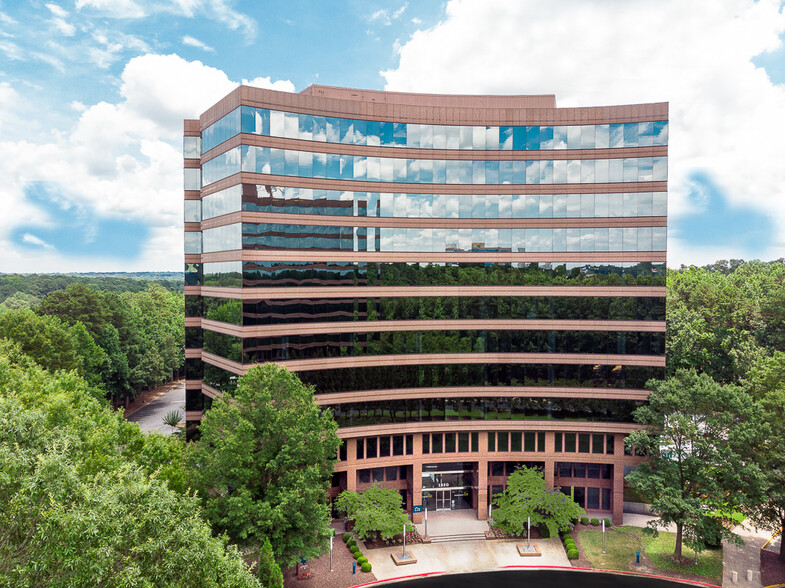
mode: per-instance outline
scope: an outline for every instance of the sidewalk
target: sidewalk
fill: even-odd
[[[771,537],[772,531],[768,530],[756,529],[745,522],[735,528],[734,532],[744,540],[745,546],[739,546],[723,541],[723,578],[722,585],[741,588],[762,588],[760,569],[760,547]],[[624,525],[643,527],[647,526],[647,522],[655,518],[650,516],[624,513]],[[752,581],[747,581],[747,570],[752,570]],[[675,525],[670,525],[666,530],[672,532],[676,531]],[[733,571],[737,572],[737,582],[733,582]]]
[[[723,564],[723,580],[722,585],[743,588],[762,588],[760,568],[761,547],[771,536],[773,531],[755,528],[746,521],[734,529],[735,533],[741,536],[745,543],[744,547],[723,542],[724,551]],[[747,577],[748,570],[752,570],[752,580],[748,582]],[[738,581],[733,583],[733,571],[738,573]]]

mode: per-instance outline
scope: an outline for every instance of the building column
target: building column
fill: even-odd
[[[613,511],[613,525],[623,525],[623,501],[624,479],[624,468],[623,464],[617,463],[612,465],[613,471],[612,507]]]
[[[347,457],[346,461],[347,467],[347,483],[346,490],[356,492],[357,488],[356,447],[357,443],[357,438],[350,438],[345,440],[347,452]]]
[[[489,463],[487,459],[483,459],[478,461],[477,490],[477,516],[478,520],[487,520],[488,516],[488,471]],[[486,451],[487,449],[487,440],[486,442]]]
[[[553,488],[555,485],[555,459],[551,457],[546,457],[544,461],[544,480],[547,488]],[[545,456],[553,456],[555,453],[554,433],[547,433],[545,436]]]
[[[411,482],[412,494],[412,506],[423,504],[422,489],[422,463],[423,458],[422,447],[422,434],[414,434],[413,441],[413,447],[412,478]],[[412,512],[412,522],[419,524],[423,522],[423,513],[416,513]]]
[[[413,505],[422,505],[422,462],[418,460],[413,463],[412,470],[412,491]],[[423,523],[423,512],[416,513],[412,512],[412,521],[417,524]]]
[[[546,458],[544,464],[544,480],[547,488],[554,488],[555,482],[555,464],[554,459]]]

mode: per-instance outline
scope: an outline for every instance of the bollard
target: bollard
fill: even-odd
[[[747,580],[748,582],[752,582],[753,578],[753,571],[750,569],[748,569],[746,574]]]
[[[636,564],[640,564],[640,553],[638,550],[636,553]]]
[[[352,564],[352,573],[353,575],[356,574],[356,561],[353,561]]]
[[[732,574],[732,582],[734,583],[738,583],[738,573],[737,571],[733,571]]]

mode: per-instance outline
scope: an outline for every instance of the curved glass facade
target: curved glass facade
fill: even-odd
[[[378,147],[404,147],[424,149],[503,150],[601,149],[629,147],[662,146],[668,145],[668,121],[659,121],[588,125],[471,126],[454,124],[436,125],[335,117],[315,116],[310,114],[241,106],[221,118],[203,131],[203,153],[240,133],[320,142]]]
[[[202,116],[212,124],[186,120],[185,156],[186,412],[192,425],[217,393],[233,393],[240,373],[261,362],[281,362],[314,388],[319,403],[331,410],[343,439],[332,495],[346,488],[362,490],[373,480],[402,491],[407,509],[433,498],[425,471],[458,469],[468,494],[459,502],[485,518],[489,499],[518,462],[498,462],[498,451],[535,451],[539,465],[551,481],[568,451],[570,471],[597,471],[568,491],[593,509],[611,512],[620,524],[624,469],[639,458],[625,455],[623,437],[645,396],[646,381],[664,376],[668,139],[667,104],[557,109],[554,96],[430,96],[347,90],[316,86],[294,95],[243,87]],[[381,460],[370,469],[361,467],[366,459]],[[411,432],[397,432],[395,425],[405,423]],[[595,463],[599,452],[608,463]]]
[[[508,160],[422,159],[379,157],[316,152],[243,145],[231,149],[205,162],[202,167],[203,187],[240,172],[326,179],[394,183],[488,185],[515,184],[519,185],[642,182],[667,181],[667,157],[635,157],[603,159]]]

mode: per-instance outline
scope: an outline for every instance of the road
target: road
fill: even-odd
[[[153,431],[168,435],[172,434],[172,428],[162,422],[165,414],[172,410],[179,411],[184,420],[185,389],[184,382],[182,381],[170,390],[159,396],[127,417],[128,421],[138,423],[144,433]]]

